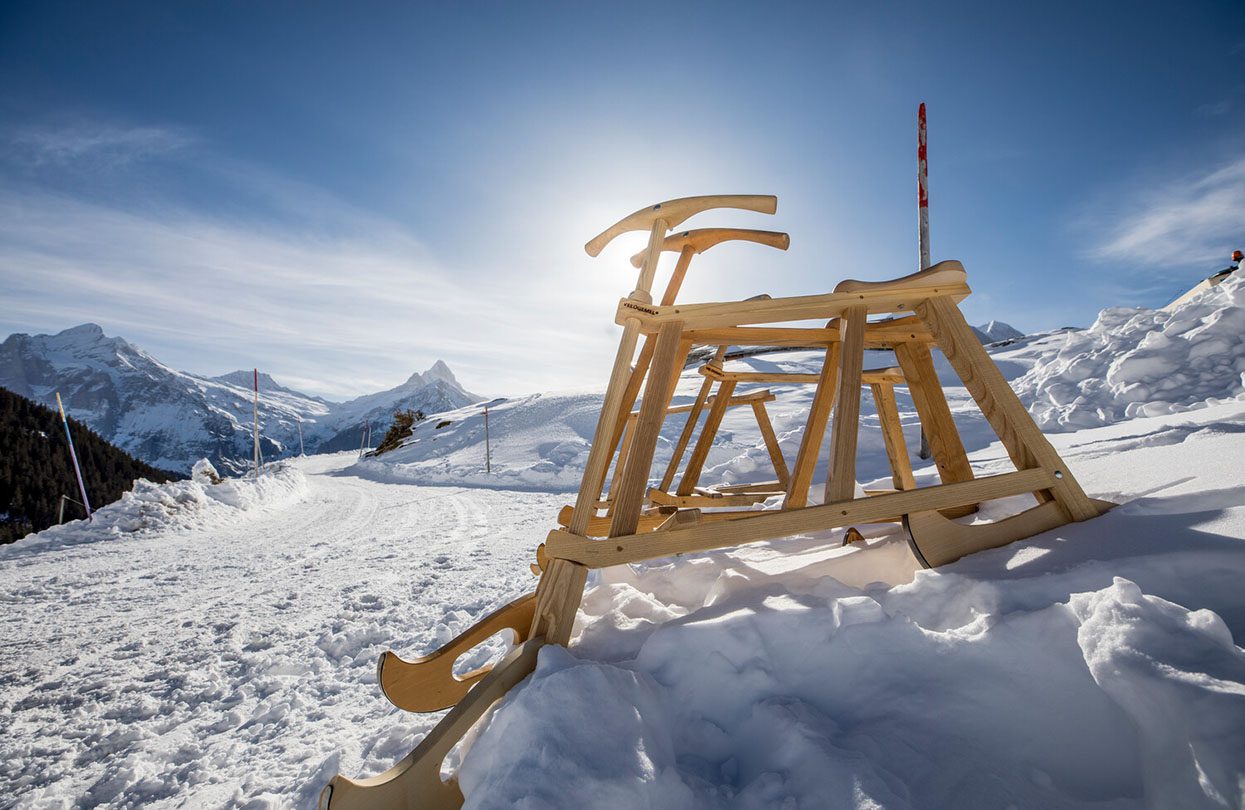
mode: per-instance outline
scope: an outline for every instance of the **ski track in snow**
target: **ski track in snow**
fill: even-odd
[[[2,694],[0,705],[0,778],[19,807],[137,806],[307,806],[337,768],[356,773],[381,771],[410,749],[439,716],[408,715],[388,705],[375,683],[375,657],[389,647],[408,657],[422,653],[535,583],[527,567],[559,499],[545,495],[381,484],[338,474],[353,454],[306,458],[307,495],[299,502],[224,528],[165,532],[80,544],[0,560],[0,592],[4,592]]]

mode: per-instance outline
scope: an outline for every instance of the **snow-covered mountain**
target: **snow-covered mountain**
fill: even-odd
[[[1006,323],[996,320],[992,320],[986,324],[980,326],[972,327],[973,331],[983,344],[987,344],[1005,340],[1012,340],[1024,337],[1023,333]]]
[[[251,457],[252,399],[252,372],[240,370],[213,378],[177,371],[122,338],[107,336],[96,324],[84,324],[53,335],[13,334],[0,345],[0,386],[45,404],[59,391],[70,414],[84,422],[108,440],[154,466],[187,471],[196,459],[206,457],[228,469]],[[282,386],[265,373],[260,375],[260,412],[261,448],[267,460],[298,453],[300,425],[305,451],[314,452],[343,432],[353,432],[355,447],[359,436],[356,426],[369,418],[383,430],[395,409],[414,408],[429,413],[461,407],[480,398],[462,389],[445,363],[438,361],[426,373],[416,374],[397,388],[338,404]]]

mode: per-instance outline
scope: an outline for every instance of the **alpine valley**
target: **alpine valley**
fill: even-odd
[[[153,466],[186,473],[199,458],[208,458],[223,468],[236,470],[248,463],[252,452],[252,371],[237,371],[211,378],[173,369],[123,338],[107,336],[99,325],[87,323],[50,335],[12,334],[0,346],[0,387],[47,405],[59,390],[68,413],[114,444]],[[306,454],[358,447],[363,426],[369,422],[378,441],[397,410],[421,410],[427,415],[457,408],[485,399],[462,388],[445,362],[437,361],[426,372],[416,374],[392,389],[337,403],[286,388],[266,374],[259,374],[261,450],[267,460],[299,454],[300,426]]]

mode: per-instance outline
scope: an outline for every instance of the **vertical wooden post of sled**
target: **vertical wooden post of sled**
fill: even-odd
[[[672,455],[658,488],[665,493],[669,491],[691,437],[694,433],[699,417],[712,390],[714,383],[714,379],[706,377],[702,383],[701,388],[689,412],[683,429],[675,446],[672,451]],[[712,362],[720,365],[727,350],[728,346],[720,346],[717,351]]]
[[[645,336],[640,352],[625,389],[621,408],[611,441],[611,455],[624,434],[627,416],[631,411],[638,397],[641,386],[651,365],[653,354],[655,337]],[[694,255],[694,248],[687,244],[682,250],[659,305],[668,306],[674,303]],[[622,470],[621,460],[616,469]]]
[[[935,369],[929,347],[921,342],[898,343],[893,349],[907,383],[925,435],[928,439],[940,478],[944,484],[972,480],[974,476]]]
[[[827,350],[799,449],[784,502],[784,509],[802,508],[807,505],[808,495],[824,435],[828,418],[836,396],[839,360],[841,353],[841,343],[836,340]],[[831,326],[837,325],[832,321]]]
[[[1070,520],[1079,521],[1098,516],[1099,510],[1089,499],[1048,440],[1037,427],[1021,402],[970,329],[962,314],[952,301],[942,298],[931,298],[918,305],[915,309],[999,438],[1018,470],[1044,468],[1053,472],[1054,483],[1049,492]]]
[[[606,470],[613,455],[612,435],[632,373],[631,363],[641,326],[639,318],[627,318],[610,376],[569,528],[575,535],[586,536],[590,519],[595,515],[595,504],[600,495]],[[553,559],[547,566],[538,584],[535,611],[530,638],[543,637],[546,642],[565,645],[569,642],[575,616],[582,597],[588,568],[562,559]],[[652,221],[647,254],[635,289],[629,297],[637,302],[652,303],[649,294],[667,227],[666,219]]]
[[[658,331],[652,366],[645,389],[631,449],[616,495],[609,536],[631,535],[636,531],[648,484],[648,479],[658,438],[677,379],[676,371],[680,365],[679,350],[686,345],[682,339],[682,322],[672,321],[662,325]]]
[[[893,486],[899,490],[910,490],[916,488],[915,482],[898,412],[893,383],[874,383],[869,386],[874,399],[886,450],[892,471]]]
[[[677,490],[677,495],[682,496],[691,495],[697,485],[717,433],[725,414],[737,383],[733,380],[726,380],[721,382],[707,416],[701,433],[689,459],[688,464]]]
[[[784,458],[764,402],[758,401],[751,404],[758,424],[759,429],[768,452],[776,474],[779,488],[785,490],[789,486],[790,474]]]
[[[854,499],[855,495],[856,474],[856,458],[859,430],[861,386],[865,328],[868,311],[866,306],[855,306],[845,310],[841,319],[841,349],[836,401],[831,439],[830,458],[823,502],[827,503]]]

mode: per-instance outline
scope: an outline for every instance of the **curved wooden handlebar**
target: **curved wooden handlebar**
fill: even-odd
[[[677,233],[666,237],[661,248],[663,252],[681,252],[684,247],[691,247],[694,254],[699,254],[720,243],[733,240],[754,242],[782,250],[787,250],[790,243],[789,235],[785,233],[750,229],[726,228],[704,228]],[[644,250],[631,257],[631,262],[636,268],[640,268],[648,251]]]
[[[777,206],[777,197],[772,195],[708,195],[675,199],[641,209],[622,219],[585,244],[585,250],[591,256],[596,257],[610,241],[624,233],[640,230],[650,230],[657,220],[663,220],[668,230],[674,228],[695,214],[718,208],[730,208],[775,214]]]

